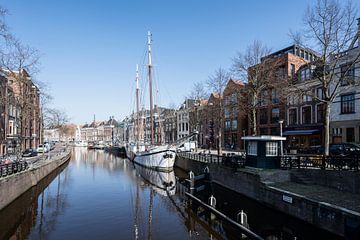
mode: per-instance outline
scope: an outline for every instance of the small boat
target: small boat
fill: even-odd
[[[75,142],[75,147],[88,147],[88,143],[85,141],[79,141]]]
[[[94,149],[101,150],[103,150],[105,147],[105,145],[103,141],[100,141],[94,144]]]
[[[95,144],[92,142],[88,142],[88,144],[87,148],[90,149],[95,149]]]

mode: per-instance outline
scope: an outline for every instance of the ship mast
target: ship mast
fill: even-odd
[[[153,109],[153,105],[152,86],[152,59],[151,40],[151,34],[149,30],[148,33],[148,78],[149,82],[150,100],[150,115],[151,133],[151,145],[155,144],[154,143],[154,128]]]
[[[139,128],[140,123],[139,114],[140,116],[139,103],[139,67],[137,63],[136,68],[136,107],[137,117],[136,115],[137,120],[136,125],[136,129],[137,145],[138,145],[139,145],[140,135],[140,126]]]

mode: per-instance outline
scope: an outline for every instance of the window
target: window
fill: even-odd
[[[252,141],[248,142],[248,155],[257,156],[257,142],[253,142]]]
[[[260,128],[260,135],[267,135],[268,133],[267,128]]]
[[[260,106],[267,106],[268,104],[268,92],[265,90],[261,92],[260,101]]]
[[[288,97],[288,104],[291,105],[295,105],[299,104],[299,96],[295,94],[294,94]]]
[[[318,104],[316,107],[317,119],[317,123],[322,123],[324,120],[324,105],[322,104]]]
[[[278,156],[278,143],[276,142],[266,142],[266,156]]]
[[[320,87],[316,89],[316,95],[318,99],[323,99],[324,98],[323,89]]]
[[[190,130],[189,129],[188,123],[186,123],[186,131]]]
[[[270,129],[271,135],[277,136],[275,135],[280,135],[279,128],[275,127],[273,127]]]
[[[185,125],[186,124],[182,123],[182,131],[185,131]]]
[[[232,121],[232,130],[237,130],[237,120],[236,119]]]
[[[354,128],[346,128],[346,141],[349,142],[353,142],[355,141]]]
[[[225,123],[225,130],[231,129],[230,128],[230,120],[226,120]]]
[[[279,108],[273,108],[271,112],[271,123],[278,123],[279,119]]]
[[[292,64],[290,66],[290,72],[292,78],[295,74],[295,66],[296,65]]]
[[[260,112],[260,124],[267,124],[268,122],[268,113],[267,115],[268,110],[266,109],[261,109]]]
[[[349,95],[345,95],[341,96],[341,112],[342,114],[355,113],[355,99],[354,94],[347,94]]]
[[[342,135],[342,128],[333,128],[332,131],[333,129],[332,133],[333,131],[333,135]]]
[[[237,94],[236,93],[232,93],[231,98],[231,103],[235,104],[236,102],[237,104]]]
[[[230,112],[228,108],[225,108],[224,111],[225,118],[229,118],[230,116]]]
[[[311,102],[312,101],[312,97],[308,95],[303,95],[303,102]]]
[[[348,84],[353,83],[355,76],[355,70],[354,66],[351,66],[351,63],[347,63],[349,64],[345,64],[341,66],[340,65],[341,71],[341,84],[342,86],[346,85],[350,85]]]
[[[279,102],[277,90],[276,92],[276,89],[272,89],[271,92],[272,96],[271,94],[272,103],[274,103],[274,104]]]
[[[302,107],[302,124],[310,124],[311,122],[311,106],[304,106],[306,107]]]
[[[289,125],[292,125],[297,124],[297,109],[295,108],[291,108],[293,109],[289,109]]]

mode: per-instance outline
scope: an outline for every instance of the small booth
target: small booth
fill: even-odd
[[[259,168],[280,168],[280,158],[282,150],[282,141],[286,141],[286,137],[276,136],[263,135],[261,136],[246,136],[241,138],[244,140],[246,148],[246,166],[249,166]]]

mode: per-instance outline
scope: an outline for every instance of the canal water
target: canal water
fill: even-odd
[[[212,219],[210,224],[207,219],[208,214],[201,215],[199,209],[192,211],[186,203],[186,198],[183,193],[183,189],[178,180],[183,178],[187,175],[178,169],[169,173],[162,173],[137,166],[125,159],[120,158],[103,151],[88,150],[83,148],[74,148],[71,160],[41,181],[38,185],[32,188],[7,207],[0,212],[0,239],[173,239],[239,239],[242,235],[236,230],[219,219]],[[212,191],[218,198],[219,209],[231,216],[237,213],[233,209],[241,209],[246,212],[249,226],[260,233],[265,239],[314,239],[318,237],[322,239],[336,239],[336,237],[326,232],[321,231],[268,208],[259,205],[250,200],[235,194],[218,186],[213,186]]]

